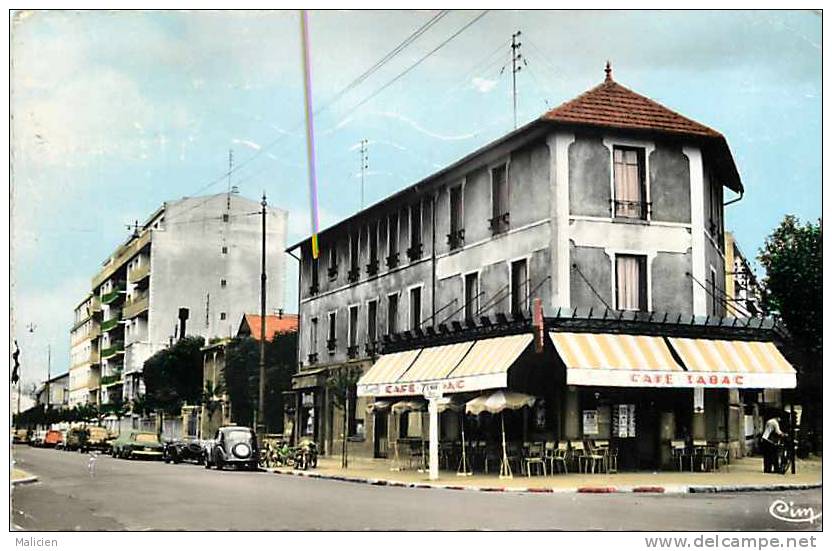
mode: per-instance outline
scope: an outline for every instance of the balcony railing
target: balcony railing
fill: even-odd
[[[336,349],[336,345],[337,339],[328,339],[326,345],[327,343],[327,349],[330,353],[334,353]]]
[[[352,283],[357,281],[359,280],[360,272],[359,267],[356,265],[351,268],[348,273],[348,281]]]
[[[615,218],[619,218],[639,220],[647,220],[649,216],[651,208],[651,202],[638,201],[618,200],[613,199],[612,202],[612,211]]]
[[[501,214],[497,215],[489,220],[489,227],[492,231],[492,234],[498,234],[506,231],[509,229],[510,221],[510,212],[506,212]]]
[[[128,282],[133,283],[140,281],[144,279],[150,275],[150,263],[145,263],[140,266],[128,272]]]
[[[465,229],[459,229],[452,232],[447,235],[447,242],[449,245],[451,250],[457,249],[462,247],[464,243],[464,239]]]
[[[377,353],[377,346],[375,342],[367,342],[364,347],[365,351],[365,355],[369,357],[374,357]]]
[[[100,301],[99,297],[93,297],[90,303],[90,314],[95,314],[101,311],[102,310]]]
[[[117,342],[108,347],[101,350],[101,358],[106,359],[110,358],[120,353],[123,353],[124,347],[123,342]]]
[[[329,280],[331,281],[337,279],[338,270],[337,266],[332,266],[327,269],[327,275]]]
[[[378,264],[379,264],[377,259],[372,259],[366,266],[366,270],[368,275],[372,276],[377,274],[378,272]]]
[[[101,377],[100,382],[100,386],[104,387],[109,386],[116,384],[121,384],[122,380],[122,373],[117,373]]]
[[[358,345],[352,345],[347,348],[347,355],[349,359],[354,359],[358,357],[358,352],[359,348]]]
[[[101,329],[99,324],[95,323],[91,328],[88,337],[91,340],[97,339],[101,334]]]
[[[89,357],[89,363],[94,364],[98,364],[100,361],[101,357],[100,352],[96,351],[91,351]]]
[[[422,257],[423,247],[422,243],[417,243],[407,249],[407,255],[409,260],[414,261],[419,259]]]
[[[387,268],[395,268],[399,263],[399,252],[394,252],[386,257],[385,261]]]
[[[123,316],[125,319],[129,319],[147,310],[149,306],[149,292],[143,291],[144,292],[135,293],[125,304],[123,310]]]
[[[120,284],[115,287],[113,291],[105,294],[101,297],[101,304],[109,304],[115,301],[124,295],[125,291],[125,284]]]
[[[318,361],[318,354],[316,353],[310,353],[312,354],[308,354],[308,362],[311,366],[312,365],[316,364]]]
[[[101,332],[107,332],[112,330],[117,327],[118,327],[121,317],[118,315],[101,323],[100,328]]]

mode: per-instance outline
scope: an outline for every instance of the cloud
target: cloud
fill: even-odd
[[[491,91],[498,83],[498,81],[479,77],[474,77],[471,81],[472,87],[481,93],[486,93]]]

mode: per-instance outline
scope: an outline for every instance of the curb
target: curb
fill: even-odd
[[[33,475],[11,481],[12,486],[30,484],[38,481],[38,477]]]
[[[526,487],[464,486],[449,484],[435,484],[419,482],[405,482],[383,479],[353,477],[342,475],[332,475],[301,471],[273,469],[269,471],[275,474],[380,486],[417,489],[439,489],[459,491],[470,491],[494,493],[518,493],[541,494],[568,493],[593,494],[628,493],[647,494],[725,493],[801,490],[822,488],[822,483],[810,484],[743,485],[700,485],[632,486],[587,486],[567,488],[547,487]]]

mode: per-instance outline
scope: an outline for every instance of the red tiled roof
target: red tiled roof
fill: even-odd
[[[713,138],[722,138],[720,133],[706,126],[685,117],[665,107],[651,99],[641,95],[615,82],[608,72],[608,76],[603,83],[566,102],[542,115],[542,119],[561,123],[656,131]]]
[[[295,314],[282,314],[282,316],[274,315],[266,315],[266,339],[271,340],[276,333],[288,333],[297,331],[298,327],[298,316]],[[238,333],[243,334],[248,334],[256,340],[259,340],[261,329],[261,316],[253,314],[245,314]]]

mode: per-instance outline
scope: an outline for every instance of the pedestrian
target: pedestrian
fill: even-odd
[[[769,419],[766,422],[761,438],[761,445],[763,453],[764,463],[764,473],[772,473],[779,472],[779,454],[778,452],[781,439],[786,435],[781,431],[780,424],[780,417],[779,413],[773,412],[768,415]]]
[[[88,470],[90,478],[95,478],[96,452],[90,452],[90,455],[88,463]]]

